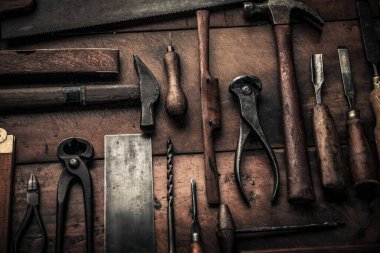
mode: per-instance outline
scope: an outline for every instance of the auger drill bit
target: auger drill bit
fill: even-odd
[[[174,187],[173,166],[173,158],[174,154],[173,145],[171,139],[169,138],[167,142],[167,199],[168,203],[167,210],[168,233],[169,247],[169,253],[174,253],[175,251],[175,240],[174,207]]]

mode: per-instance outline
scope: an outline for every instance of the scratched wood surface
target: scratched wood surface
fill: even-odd
[[[324,53],[326,73],[322,99],[329,107],[338,129],[341,145],[346,146],[345,114],[347,106],[342,87],[336,48],[339,44],[347,46],[350,53],[354,80],[357,93],[357,106],[360,110],[369,138],[373,144],[374,119],[370,107],[369,98],[371,70],[366,62],[360,34],[354,0],[324,1],[303,1],[314,6],[327,21],[322,35],[305,24],[294,25],[294,52],[299,90],[309,146],[314,185],[317,192],[317,202],[309,208],[299,208],[289,205],[286,200],[285,171],[278,88],[277,62],[272,27],[267,24],[257,26],[252,22],[243,20],[241,9],[221,11],[211,15],[210,48],[210,72],[219,79],[221,94],[222,130],[216,138],[217,158],[222,200],[230,206],[237,227],[298,224],[335,218],[344,220],[348,226],[333,231],[268,238],[249,238],[238,241],[241,251],[277,249],[280,253],[290,248],[299,248],[293,252],[312,252],[310,248],[321,247],[320,251],[343,247],[343,251],[374,252],[379,250],[380,234],[365,232],[371,219],[368,204],[357,198],[351,188],[344,200],[338,203],[329,201],[320,190],[320,182],[313,145],[311,112],[315,102],[313,87],[310,81],[310,56],[314,53]],[[120,79],[106,84],[134,84],[138,82],[132,60],[132,54],[137,53],[156,76],[161,86],[162,94],[157,112],[157,127],[153,138],[156,214],[156,230],[157,252],[167,252],[166,213],[166,139],[171,136],[178,154],[175,159],[175,208],[178,252],[187,252],[189,248],[191,214],[190,179],[195,178],[198,183],[199,210],[206,252],[219,252],[215,232],[217,209],[206,208],[201,133],[198,54],[196,24],[194,17],[186,17],[156,24],[145,24],[135,28],[122,29],[115,33],[79,36],[18,44],[10,44],[4,48],[13,49],[96,47],[116,48],[120,50]],[[16,136],[16,163],[13,206],[13,234],[19,226],[26,208],[26,183],[30,173],[34,172],[39,179],[41,195],[41,212],[49,237],[48,252],[54,252],[56,192],[58,179],[62,168],[56,157],[56,149],[59,142],[68,136],[81,136],[93,142],[96,160],[91,170],[94,187],[94,228],[96,252],[103,252],[103,135],[110,134],[139,132],[139,107],[128,107],[123,104],[107,104],[109,105],[54,110],[26,111],[2,114],[0,118],[0,126]],[[234,152],[237,141],[239,125],[237,106],[228,91],[229,84],[233,78],[243,74],[254,74],[263,80],[263,90],[260,98],[259,113],[264,131],[275,148],[281,171],[281,186],[279,202],[272,207],[269,200],[272,184],[268,160],[254,138],[247,144],[251,150],[244,161],[243,181],[254,202],[251,208],[245,207],[237,191],[232,172]],[[178,123],[168,117],[163,107],[166,88],[162,59],[168,42],[168,30],[171,30],[175,49],[180,54],[183,85],[190,106],[186,119]],[[85,252],[83,200],[79,186],[74,186],[70,199],[66,232],[65,252]],[[26,234],[22,252],[34,252],[38,249],[40,238],[35,225]],[[1,89],[15,86],[1,83]]]

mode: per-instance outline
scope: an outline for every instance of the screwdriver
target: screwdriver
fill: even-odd
[[[322,185],[325,190],[334,194],[339,194],[343,192],[346,187],[345,167],[337,130],[328,107],[321,102],[321,89],[324,82],[323,55],[321,54],[314,54],[311,58],[311,66],[312,82],[314,86],[316,98],[316,104],[313,109],[313,119],[315,144],[317,149],[319,165],[320,168]]]
[[[164,57],[163,62],[164,60],[164,65],[166,76],[168,83],[167,94],[165,100],[165,107],[168,114],[173,117],[180,116],[184,115],[187,111],[187,100],[185,94],[182,89],[180,82],[180,59],[178,54],[174,51],[174,47],[172,45],[172,40],[171,33],[169,33],[169,44],[167,48],[167,52]]]
[[[191,253],[202,253],[203,251],[202,247],[201,234],[201,228],[198,220],[197,205],[196,185],[196,181],[191,179],[192,204],[192,214],[191,235]]]
[[[349,108],[347,115],[347,123],[348,143],[349,155],[351,174],[353,179],[354,187],[360,195],[374,193],[379,183],[376,178],[376,169],[373,154],[370,147],[369,142],[366,136],[363,123],[360,119],[360,110],[355,109],[354,98],[355,94],[351,71],[349,56],[347,48],[343,47],[338,47],[338,52],[342,77],[344,91],[348,102]]]

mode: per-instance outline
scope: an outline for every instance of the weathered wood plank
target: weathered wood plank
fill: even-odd
[[[184,90],[188,98],[189,108],[186,119],[181,122],[172,120],[166,113],[163,106],[166,92],[166,82],[162,60],[166,51],[167,39],[167,32],[99,35],[62,39],[31,44],[24,48],[36,48],[111,47],[120,49],[120,80],[108,84],[137,84],[137,78],[132,62],[132,54],[137,53],[156,76],[161,85],[162,97],[157,112],[157,127],[153,139],[153,153],[158,154],[165,154],[165,147],[160,144],[165,142],[168,136],[175,136],[183,144],[176,149],[181,153],[193,153],[202,152],[201,129],[197,35],[195,30],[172,32],[173,43],[181,57],[181,70]],[[228,91],[229,84],[236,76],[244,74],[254,74],[262,79],[263,87],[259,103],[259,113],[264,131],[272,144],[277,147],[283,147],[278,88],[278,77],[274,41],[271,26],[265,26],[221,29],[210,29],[210,71],[219,78],[221,97],[222,121],[222,129],[219,135],[215,138],[217,151],[235,150],[239,125],[237,106]],[[357,105],[361,112],[361,116],[367,127],[367,133],[372,141],[374,121],[369,100],[371,70],[365,59],[358,23],[354,21],[327,23],[321,35],[304,25],[294,25],[294,51],[299,88],[306,129],[308,144],[313,145],[311,112],[315,102],[313,87],[310,80],[310,56],[314,53],[324,53],[326,78],[322,93],[322,99],[329,107],[338,130],[341,143],[346,143],[345,115],[347,106],[342,87],[336,50],[338,45],[346,45],[350,51],[354,81],[357,94]],[[95,145],[96,157],[103,158],[103,138],[104,134],[133,133],[139,132],[139,107],[127,107],[122,104],[110,104],[103,106],[54,111],[7,115],[0,116],[0,122],[2,126],[13,131],[18,138],[17,147],[17,162],[56,160],[56,147],[62,139],[73,135],[86,137]],[[248,143],[250,148],[260,147],[256,141]]]
[[[277,150],[276,155],[280,164],[281,180],[280,195],[277,203],[272,206],[270,199],[272,188],[272,177],[269,161],[263,151],[248,152],[243,160],[242,178],[247,191],[253,199],[253,204],[251,208],[247,208],[240,196],[235,183],[232,169],[233,165],[234,154],[229,152],[218,153],[217,157],[221,195],[223,202],[229,205],[237,227],[246,228],[253,226],[262,226],[296,224],[300,224],[330,220],[342,220],[346,222],[346,226],[335,230],[297,234],[267,238],[249,238],[239,241],[239,249],[244,250],[257,250],[324,246],[365,244],[370,245],[376,242],[380,236],[368,235],[364,232],[370,217],[367,203],[356,198],[352,188],[347,192],[346,198],[339,202],[327,200],[321,191],[320,180],[316,166],[315,152],[310,152],[314,184],[317,196],[317,202],[307,208],[296,207],[289,204],[286,199],[286,187],[284,158],[282,150]],[[202,155],[180,155],[174,157],[174,169],[176,242],[177,252],[188,252],[190,244],[191,204],[191,196],[190,183],[191,179],[196,179],[198,184],[198,206],[199,216],[206,252],[219,252],[215,233],[217,214],[217,209],[208,208],[205,192],[205,185]],[[54,252],[56,199],[56,188],[63,165],[56,163],[17,166],[15,178],[13,217],[13,233],[18,228],[26,208],[26,183],[30,173],[34,172],[40,182],[40,209],[49,237],[48,252]],[[155,156],[153,161],[154,169],[154,192],[156,201],[155,205],[156,247],[156,252],[167,252],[166,202],[166,156]],[[70,196],[67,213],[66,234],[65,247],[67,252],[83,252],[85,247],[83,199],[79,185],[74,185]],[[94,230],[96,246],[96,252],[103,252],[103,235],[104,231],[103,208],[104,203],[103,186],[103,160],[97,160],[90,169],[94,187]],[[40,238],[37,228],[34,224],[27,232],[22,246],[23,252],[33,252],[38,249]],[[175,147],[180,147],[181,139],[173,138]]]

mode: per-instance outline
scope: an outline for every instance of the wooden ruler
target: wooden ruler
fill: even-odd
[[[0,202],[2,206],[0,209],[0,253],[6,253],[10,252],[9,243],[10,239],[11,217],[11,212],[12,208],[11,204],[12,196],[12,183],[13,175],[14,153],[14,149],[15,139],[13,135],[8,135],[4,129],[0,128]]]

